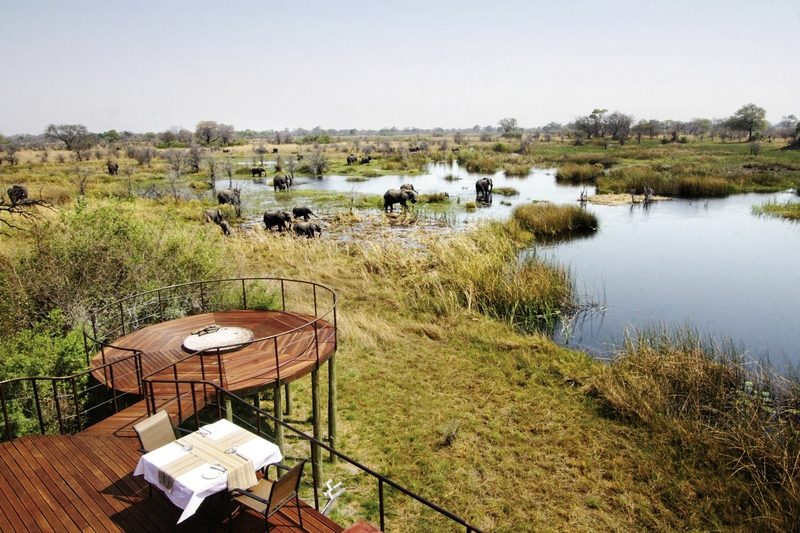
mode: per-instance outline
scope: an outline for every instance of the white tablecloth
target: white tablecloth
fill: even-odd
[[[141,457],[133,475],[144,475],[145,480],[161,489],[174,504],[184,510],[178,523],[193,515],[207,496],[227,489],[227,475],[224,473],[213,479],[202,478],[202,473],[208,469],[210,464],[206,463],[177,477],[174,482],[172,489],[168,491],[159,481],[160,468],[190,453],[176,443],[170,443],[146,454]],[[252,439],[237,447],[237,453],[251,460],[256,470],[281,461],[282,456],[278,446],[254,434]],[[238,429],[244,429],[227,420],[223,419],[200,428],[210,433],[206,438],[218,440]]]

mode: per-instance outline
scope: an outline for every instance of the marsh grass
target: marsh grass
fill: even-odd
[[[796,202],[787,202],[782,204],[774,203],[769,203],[762,205],[752,207],[754,214],[771,216],[789,219],[790,220],[800,221],[800,203]]]
[[[543,202],[521,205],[515,208],[512,214],[512,221],[524,230],[530,232],[534,237],[548,239],[563,237],[568,235],[583,234],[595,231],[599,225],[595,215],[577,206],[559,205]]]
[[[627,341],[613,363],[591,381],[585,390],[598,398],[609,414],[671,435],[680,442],[683,450],[697,461],[721,464],[731,477],[730,489],[755,508],[756,520],[767,529],[777,531],[797,531],[800,526],[800,420],[798,416],[800,382],[793,378],[780,378],[767,366],[748,364],[734,347],[721,345],[687,330],[675,332],[660,330],[640,333]]]
[[[526,163],[522,163],[504,162],[501,167],[506,176],[520,177],[524,177],[529,175],[531,169],[531,165]]]
[[[498,194],[502,196],[512,196],[519,195],[519,191],[512,187],[506,187],[500,186],[502,187],[494,187],[492,192]]]
[[[603,175],[603,169],[602,165],[596,164],[582,164],[566,163],[559,166],[556,175],[557,181],[564,181],[574,183],[593,183],[599,176]]]

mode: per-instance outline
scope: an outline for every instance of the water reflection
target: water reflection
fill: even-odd
[[[754,359],[768,351],[774,361],[800,362],[800,330],[796,322],[796,306],[800,299],[800,224],[751,214],[751,206],[771,201],[782,203],[794,197],[789,193],[763,195],[749,194],[710,200],[672,200],[616,206],[586,205],[599,219],[599,230],[589,237],[541,246],[538,255],[570,269],[584,307],[593,308],[562,324],[555,334],[556,340],[599,354],[608,354],[621,343],[626,330],[664,324],[690,324],[699,331],[742,343]],[[347,176],[327,176],[323,179],[299,179],[296,188],[383,195],[386,190],[410,182],[422,193],[447,192],[453,204],[475,200],[475,181],[485,174],[470,173],[455,163],[430,165],[423,176],[387,175],[360,182],[347,181]],[[490,175],[496,187],[514,187],[520,194],[506,197],[495,194],[493,202],[471,212],[460,211],[453,223],[494,218],[506,219],[516,205],[536,200],[575,205],[583,193],[594,195],[594,187],[557,184],[554,169],[533,169],[527,177],[507,177],[501,172]],[[270,186],[239,182],[257,199],[253,212],[275,200]]]

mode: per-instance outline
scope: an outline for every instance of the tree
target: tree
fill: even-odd
[[[63,124],[59,125],[51,124],[45,130],[45,137],[51,140],[64,142],[67,150],[78,150],[86,148],[86,143],[90,136],[89,132],[84,125],[74,124]]]
[[[192,143],[188,151],[187,158],[187,162],[191,173],[198,173],[200,170],[200,166],[203,160],[205,151],[204,149],[195,143]]]
[[[606,127],[612,138],[622,144],[626,142],[630,135],[631,130],[631,126],[633,122],[633,116],[618,112],[615,111],[605,118]]]
[[[233,125],[219,124],[218,127],[218,136],[220,143],[224,146],[228,145],[234,140],[235,134],[235,129]]]
[[[520,137],[522,133],[520,128],[518,126],[516,118],[504,118],[499,121],[499,125],[503,132],[501,136],[508,137]]]
[[[765,119],[766,113],[765,109],[750,103],[740,108],[733,116],[728,119],[728,123],[731,129],[747,132],[748,136],[748,141],[752,141],[755,134],[762,131],[767,127],[767,123]]]
[[[606,124],[604,119],[607,109],[597,109],[596,107],[588,117],[591,124],[592,132],[589,136],[600,137],[604,137],[606,132]]]
[[[328,161],[325,155],[318,151],[311,154],[308,159],[308,167],[314,176],[321,177],[328,166]]]
[[[197,126],[195,132],[195,137],[199,143],[208,146],[215,142],[219,139],[220,132],[219,131],[219,124],[214,121],[201,121]]]

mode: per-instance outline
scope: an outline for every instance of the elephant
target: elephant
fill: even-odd
[[[476,198],[478,201],[491,202],[491,197],[492,193],[493,185],[491,178],[481,178],[476,181]]]
[[[219,225],[222,230],[224,235],[228,236],[232,234],[232,229],[229,223],[225,220],[220,220]]]
[[[367,156],[362,156],[360,160],[360,164],[368,164],[372,160],[371,156]]]
[[[404,210],[407,209],[407,201],[411,201],[411,203],[417,203],[417,193],[411,190],[391,189],[384,194],[384,211],[393,210],[393,205],[397,203],[401,204]]]
[[[267,230],[271,230],[275,226],[277,226],[279,231],[283,231],[288,228],[292,218],[291,214],[285,211],[276,211],[272,212],[264,212],[263,221]]]
[[[213,222],[220,225],[224,218],[223,214],[219,208],[216,209],[206,209],[204,212],[204,218],[206,222]]]
[[[107,168],[109,175],[117,175],[118,173],[119,167],[118,163],[114,162],[108,162],[107,164]]]
[[[321,227],[318,223],[314,222],[295,222],[292,227],[295,234],[299,236],[305,236],[309,238],[313,238],[316,234],[321,236],[322,231]]]
[[[409,147],[409,152],[411,153],[415,153],[420,152],[421,148],[418,146],[413,146]]]
[[[281,190],[281,191],[289,189],[291,185],[291,179],[286,176],[275,176],[273,179],[273,186],[275,191]]]
[[[305,221],[309,221],[309,216],[313,216],[316,218],[320,218],[312,212],[310,208],[303,206],[297,206],[292,209],[292,213],[295,219],[301,218],[302,217]]]
[[[226,189],[218,191],[217,196],[219,204],[223,204],[240,205],[241,201],[240,194],[240,189],[236,188],[231,189]]]
[[[417,192],[413,185],[414,184],[405,183],[407,184],[403,184],[400,186],[400,190],[408,190],[412,191]]]
[[[252,167],[251,170],[252,177],[256,177],[256,176],[260,177],[265,175],[266,174],[266,170],[262,167]]]
[[[7,191],[8,196],[12,206],[23,203],[28,199],[28,192],[26,187],[18,185],[12,185]]]
[[[272,151],[273,154],[277,154],[278,152],[278,148],[273,148]]]
[[[352,165],[358,162],[358,157],[356,156],[357,155],[351,154],[347,156],[346,161],[347,161],[347,165]]]

